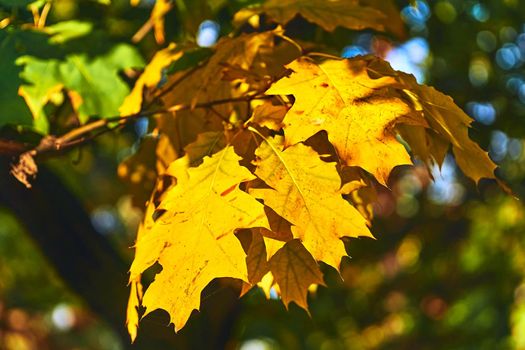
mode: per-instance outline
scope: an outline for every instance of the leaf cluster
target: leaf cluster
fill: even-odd
[[[418,84],[413,76],[393,70],[382,58],[370,56],[343,59],[313,52],[317,43],[299,42],[286,35],[286,28],[276,25],[268,31],[268,22],[285,25],[298,14],[329,32],[339,25],[356,30],[368,28],[393,32],[392,3],[375,1],[269,1],[258,6],[241,10],[236,16],[236,23],[251,32],[225,36],[215,45],[210,56],[192,67],[182,67],[177,64],[196,52],[172,44],[155,55],[120,108],[122,121],[141,114],[152,115],[152,127],[142,150],[121,165],[118,173],[136,188],[152,188],[137,238],[135,258],[130,270],[131,295],[128,310],[128,328],[133,340],[137,333],[140,306],[147,314],[157,309],[166,309],[177,331],[183,327],[194,309],[199,309],[202,290],[215,278],[230,277],[244,281],[243,294],[257,284],[268,294],[272,288],[278,292],[286,306],[292,301],[306,309],[308,288],[324,283],[319,261],[339,270],[342,257],[347,256],[344,241],[350,237],[369,237],[377,186],[387,186],[393,168],[419,161],[429,166],[441,165],[450,150],[462,171],[477,183],[482,178],[494,178],[495,166],[482,149],[469,138],[468,130],[472,120],[447,96],[431,87]],[[158,262],[163,268],[143,293],[141,275]],[[143,174],[149,163],[150,175]]]

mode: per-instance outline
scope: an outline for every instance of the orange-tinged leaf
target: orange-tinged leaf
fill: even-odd
[[[316,260],[323,261],[337,269],[342,257],[346,255],[343,243],[339,238],[346,237],[371,236],[365,220],[353,206],[343,199],[340,191],[341,179],[336,169],[336,164],[324,162],[313,149],[300,143],[290,147],[283,151],[282,145],[278,139],[268,139],[256,150],[257,160],[256,175],[272,188],[251,188],[249,192],[257,198],[263,199],[265,204],[271,208],[279,215],[291,223],[293,236],[300,239],[308,251],[313,255]]]
[[[307,298],[308,288],[313,284],[324,284],[323,276],[319,266],[310,253],[304,247],[299,240],[295,239],[287,243],[270,259],[269,263],[271,271],[279,288],[282,299],[286,307],[293,301],[299,306],[307,310]]]
[[[299,14],[307,20],[316,24],[328,31],[333,31],[338,26],[350,29],[358,30],[369,28],[381,31],[385,31],[385,26],[388,22],[387,16],[379,10],[372,7],[361,4],[356,0],[267,0],[261,6],[242,9],[234,16],[234,22],[238,24],[248,21],[251,17],[263,12],[280,24],[286,24]]]
[[[367,62],[361,59],[341,60],[327,60],[319,64],[304,58],[293,62],[287,67],[293,70],[293,74],[276,82],[266,93],[272,95],[293,94],[296,101],[284,119],[284,126],[286,145],[292,145],[305,140],[322,130],[327,132],[329,141],[334,145],[338,155],[345,165],[362,167],[376,177],[380,183],[385,184],[392,169],[396,166],[411,163],[410,157],[402,144],[396,140],[393,128],[398,122],[406,122],[406,117],[411,111],[406,103],[389,92],[387,88],[398,83],[391,77],[384,77],[377,79],[370,78],[367,71]]]
[[[146,88],[147,89],[155,88],[162,78],[162,71],[168,66],[182,56],[183,52],[177,49],[175,44],[170,44],[169,47],[159,51],[155,54],[151,61],[146,67],[144,71],[137,81],[132,91],[125,99],[122,105],[119,109],[120,114],[123,116],[132,115],[140,112],[143,100],[143,94]]]
[[[251,284],[255,284],[261,281],[264,276],[269,271],[269,267],[267,261],[266,249],[264,240],[258,229],[252,229],[252,240],[250,246],[248,250],[246,259],[248,274],[248,279]]]
[[[247,282],[246,255],[234,233],[235,229],[255,227],[268,227],[263,205],[238,188],[239,184],[255,178],[247,169],[239,165],[240,158],[234,152],[232,147],[227,147],[211,157],[206,157],[201,165],[187,170],[187,179],[168,189],[158,209],[166,211],[153,225],[150,231],[138,240],[135,259],[130,270],[132,279],[158,261],[163,268],[145,292],[142,304],[146,309],[146,314],[160,308],[168,311],[176,330],[182,329],[193,309],[199,309],[201,292],[214,278],[225,277],[239,278]]]
[[[413,125],[399,125],[397,128],[401,136],[409,145],[413,154],[427,164],[436,164],[440,167],[443,163],[446,155],[450,146],[450,142],[445,138],[431,129]]]
[[[468,134],[468,129],[472,121],[454,102],[450,97],[430,87],[423,85],[417,85],[413,77],[406,77],[412,82],[411,87],[417,95],[418,99],[422,104],[424,114],[432,128],[448,139],[452,145],[452,150],[458,165],[465,174],[477,183],[482,178],[494,178],[494,171],[496,166],[490,159],[487,152],[483,151],[478,144],[471,140]]]

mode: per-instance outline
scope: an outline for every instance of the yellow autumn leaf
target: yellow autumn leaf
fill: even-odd
[[[269,260],[288,242],[286,241],[279,240],[271,238],[263,235],[262,231],[263,229],[260,229],[261,233],[262,234],[266,249],[266,255],[268,260]]]
[[[318,25],[328,31],[333,31],[337,27],[342,27],[350,29],[359,30],[369,28],[381,31],[385,31],[385,26],[388,22],[387,16],[379,10],[362,4],[357,0],[268,0],[259,6],[243,9],[237,13],[234,18],[234,22],[238,24],[244,23],[254,16],[260,13],[264,13],[277,22],[281,24],[286,24],[298,15]]]
[[[254,108],[253,114],[252,115],[248,122],[254,123],[267,128],[275,131],[279,131],[282,127],[282,122],[288,110],[286,106],[280,105],[275,105],[270,101],[264,101],[264,103]]]
[[[292,145],[306,140],[318,132],[324,130],[328,133],[328,138],[335,148],[339,157],[345,165],[361,167],[371,173],[380,183],[385,184],[392,169],[396,166],[411,163],[410,157],[402,144],[397,141],[393,127],[400,122],[406,122],[405,117],[412,112],[406,103],[390,93],[387,87],[397,84],[393,77],[384,77],[377,79],[370,78],[367,72],[367,62],[361,59],[339,60],[331,59],[318,64],[308,58],[301,58],[286,66],[295,73],[276,82],[266,93],[272,95],[285,95],[290,94],[295,97],[295,103],[284,118],[284,126],[286,145]]]
[[[494,171],[496,166],[489,157],[487,152],[483,151],[478,144],[471,140],[468,134],[468,130],[473,120],[464,113],[454,102],[450,97],[438,91],[431,87],[423,85],[418,85],[413,77],[406,75],[402,76],[410,82],[410,86],[423,106],[423,113],[432,129],[438,131],[441,136],[449,140],[452,145],[452,151],[458,165],[465,175],[471,178],[477,183],[482,178],[494,178]],[[435,144],[440,141],[434,141]]]
[[[172,63],[177,60],[182,56],[183,52],[177,49],[175,44],[170,44],[168,48],[161,50],[156,53],[139,78],[130,94],[125,99],[119,111],[122,116],[132,115],[140,112],[142,106],[144,90],[156,87],[162,78],[162,71]]]
[[[142,286],[140,280],[134,280],[130,282],[131,286],[130,295],[128,300],[126,316],[126,326],[132,342],[136,339],[139,321],[138,308],[143,295]]]
[[[270,269],[279,288],[282,300],[286,307],[293,301],[299,306],[307,310],[307,295],[309,287],[314,284],[319,284],[324,285],[323,275],[317,263],[312,256],[299,240],[295,239],[287,243],[270,259],[269,263]]]
[[[302,49],[300,45],[287,37],[278,29],[274,31],[275,36],[284,40],[278,41],[272,45],[266,45],[260,46],[249,70],[243,68],[237,65],[225,64],[224,70],[222,71],[224,80],[232,81],[235,80],[240,81],[250,86],[249,90],[260,91],[267,89],[272,82],[279,79],[287,73],[285,66],[302,55]]]
[[[141,240],[144,236],[150,233],[155,222],[154,215],[158,205],[164,198],[166,194],[163,190],[168,187],[167,183],[170,179],[161,175],[168,173],[168,167],[169,163],[175,163],[176,155],[171,153],[170,150],[165,151],[166,139],[165,135],[160,135],[159,139],[149,138],[145,138],[141,146],[141,150],[150,149],[156,145],[156,165],[147,164],[148,159],[144,159],[145,154],[140,151],[120,164],[118,170],[119,176],[131,182],[131,184],[138,192],[142,192],[139,187],[143,180],[142,176],[137,177],[136,172],[141,175],[145,168],[151,170],[148,166],[156,169],[157,177],[153,190],[146,205],[144,217],[137,230],[137,241]],[[135,273],[130,276],[129,282],[130,284],[130,295],[128,300],[126,320],[126,326],[132,342],[136,339],[139,319],[138,307],[140,307],[143,295],[143,287],[141,283],[141,273]],[[211,153],[189,151],[184,157],[179,159],[189,159],[194,163],[198,162],[198,157],[203,158]],[[207,135],[196,141],[194,145],[188,145],[187,149],[199,149],[203,139],[208,140]],[[135,255],[139,254],[144,247],[139,247],[135,244]],[[184,169],[185,171],[190,161],[186,161]]]
[[[176,179],[177,184],[183,183],[188,180],[188,168],[192,167],[196,167],[202,163],[203,159],[207,156],[211,156],[220,151],[226,147],[226,140],[224,132],[217,132],[211,131],[209,132],[205,132],[198,135],[196,140],[188,145],[184,149],[185,153],[184,156],[177,159],[170,164],[166,171],[166,174]]]
[[[187,179],[168,189],[158,209],[167,211],[154,223],[149,233],[139,238],[136,245],[136,256],[130,270],[130,276],[132,280],[157,261],[164,268],[146,290],[142,302],[147,314],[159,308],[167,311],[176,330],[182,329],[193,309],[199,309],[201,292],[214,278],[225,277],[239,278],[247,282],[246,255],[234,233],[235,229],[255,227],[269,227],[262,204],[258,203],[254,198],[239,189],[239,184],[255,178],[247,169],[239,165],[240,158],[234,152],[232,147],[227,147],[211,157],[206,157],[201,165],[196,168],[189,168]]]
[[[464,174],[472,179],[477,183],[482,178],[495,178],[494,173],[496,166],[489,157],[487,152],[483,151],[479,145],[470,139],[468,132],[470,125],[473,121],[465,112],[455,104],[452,98],[438,91],[432,87],[418,84],[413,76],[405,73],[393,70],[388,63],[375,57],[370,56],[364,59],[369,61],[368,68],[371,77],[375,77],[379,80],[388,77],[396,79],[398,84],[395,88],[405,95],[407,100],[413,104],[413,109],[420,114],[422,119],[427,123],[428,129],[418,131],[419,135],[407,139],[414,153],[422,155],[430,154],[440,164],[444,156],[444,150],[448,148],[450,143],[457,163]]]
[[[277,290],[274,278],[272,273],[268,272],[267,274],[263,276],[262,280],[256,285],[261,288],[265,295],[267,299],[270,299],[271,295],[272,287],[276,292]]]
[[[313,149],[300,143],[283,150],[283,146],[278,139],[267,139],[256,151],[257,160],[255,174],[271,188],[251,188],[249,193],[261,199],[279,215],[291,223],[293,236],[300,239],[306,248],[316,260],[325,262],[338,269],[342,257],[346,255],[343,243],[340,238],[345,237],[372,236],[366,225],[366,221],[353,206],[343,199],[340,191],[341,179],[336,169],[336,164],[324,162]]]
[[[141,304],[143,296],[143,287],[141,281],[141,273],[135,273],[129,277],[130,291],[130,295],[128,300],[126,316],[126,326],[132,342],[136,339],[139,322],[139,308]],[[141,239],[150,232],[154,224],[153,215],[156,208],[156,204],[155,198],[157,194],[155,189],[150,198],[145,210],[143,221],[139,225],[137,233],[137,241]],[[162,185],[162,180],[159,180],[157,185]],[[134,247],[138,250],[143,248]]]
[[[291,240],[288,243],[267,238],[262,236],[259,229],[252,229],[252,240],[246,257],[249,278],[251,285],[245,283],[241,292],[241,296],[251,289],[254,284],[259,285],[268,297],[272,286],[279,295],[280,295],[286,307],[293,301],[303,308],[307,310],[306,296],[309,288],[313,285],[324,284],[323,277],[318,265],[312,256],[297,239]],[[266,246],[270,246],[269,249],[271,253],[267,255],[267,250]]]
[[[398,125],[397,129],[402,137],[407,143],[410,146],[412,154],[427,164],[436,164],[440,167],[443,163],[446,155],[450,146],[450,142],[445,138],[433,130],[432,129],[413,125]]]

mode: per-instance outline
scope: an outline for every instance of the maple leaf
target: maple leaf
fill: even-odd
[[[279,286],[281,297],[286,307],[293,301],[298,305],[306,310],[308,309],[307,300],[307,296],[308,288],[313,284],[319,284],[324,285],[323,275],[317,263],[312,256],[299,240],[295,239],[288,242],[272,257],[268,263],[275,281]]]
[[[487,152],[483,151],[478,144],[471,140],[468,134],[468,130],[473,120],[460,109],[449,96],[447,96],[431,87],[421,85],[417,85],[414,78],[409,76],[403,76],[410,82],[411,92],[415,93],[423,108],[423,113],[434,131],[435,130],[444,138],[448,139],[452,146],[452,151],[455,157],[457,163],[463,173],[472,179],[477,183],[482,178],[494,178],[494,171],[496,166],[489,157]],[[425,134],[434,140],[432,144],[436,148],[440,140],[432,136],[432,132],[430,131]],[[439,160],[439,152],[437,157]]]
[[[496,166],[489,157],[487,152],[483,151],[480,146],[470,139],[468,132],[470,125],[473,121],[464,111],[455,104],[452,98],[438,91],[432,87],[418,84],[413,76],[405,73],[393,70],[388,63],[375,57],[369,56],[363,59],[368,61],[368,70],[371,76],[382,80],[386,76],[394,78],[398,81],[399,85],[393,87],[405,95],[407,100],[413,104],[413,108],[427,124],[427,128],[411,128],[412,137],[407,138],[415,153],[421,155],[423,160],[428,160],[430,156],[440,164],[442,163],[447,149],[450,144],[457,163],[463,172],[477,183],[482,178],[495,178],[494,173]]]
[[[329,1],[323,0],[267,0],[261,6],[248,8],[243,9],[236,14],[234,20],[237,24],[242,23],[258,13],[264,12],[270,17],[278,23],[286,24],[299,14],[307,20],[316,24],[328,31],[332,31],[339,26],[351,29],[358,30],[369,28],[381,31],[385,31],[385,25],[388,21],[386,15],[377,9],[360,4],[358,0],[333,0]]]
[[[46,60],[31,56],[24,56],[17,59],[17,64],[23,65],[24,69],[21,75],[29,84],[22,84],[19,91],[30,107],[35,119],[42,118],[44,113],[42,109],[49,99],[50,94],[62,86],[75,96],[73,103],[81,122],[86,122],[90,116],[113,116],[118,113],[119,106],[130,91],[118,74],[121,69],[142,66],[142,59],[134,48],[128,45],[122,44],[114,47],[110,52],[92,59],[87,54],[70,54],[63,60],[52,59]],[[104,80],[104,84],[98,83]]]
[[[238,278],[247,281],[245,254],[234,233],[235,229],[254,227],[269,227],[264,212],[263,205],[238,188],[239,184],[255,178],[246,168],[239,165],[239,158],[230,146],[211,157],[206,157],[201,165],[187,170],[187,178],[177,182],[177,185],[167,190],[159,208],[166,211],[153,225],[150,231],[138,240],[136,246],[136,255],[130,271],[131,281],[157,261],[163,268],[145,292],[142,304],[146,309],[146,314],[158,308],[168,311],[177,331],[184,326],[192,311],[199,308],[201,291],[215,278],[224,277]]]
[[[346,255],[343,242],[339,238],[346,237],[371,236],[364,219],[355,208],[342,198],[340,191],[341,179],[336,169],[336,164],[324,162],[313,149],[300,143],[290,147],[283,151],[283,147],[278,139],[267,139],[256,151],[257,160],[255,174],[271,188],[250,188],[250,194],[261,199],[279,215],[291,223],[293,236],[300,239],[316,260],[325,262],[338,269],[342,257]]]
[[[283,119],[286,145],[292,145],[306,140],[321,130],[328,132],[328,139],[333,145],[344,164],[352,166],[359,166],[371,173],[380,183],[385,184],[392,169],[396,166],[411,163],[410,157],[402,144],[397,141],[393,129],[396,123],[407,122],[406,117],[411,111],[408,105],[399,98],[388,93],[386,88],[397,83],[391,76],[373,79],[368,76],[366,61],[358,59],[344,60],[327,60],[318,64],[307,58],[301,58],[286,66],[295,72],[276,82],[266,93],[272,95],[283,95],[290,94],[295,97],[295,103]]]
[[[264,276],[269,272],[269,268],[268,261],[265,244],[263,237],[257,229],[250,230],[251,236],[251,242],[249,248],[247,252],[246,260],[248,275],[248,280],[251,284],[255,284],[261,281]]]
[[[249,279],[250,284],[245,283],[240,295],[244,295],[253,285],[258,284],[268,295],[270,287],[274,287],[276,291],[280,294],[286,307],[288,307],[290,302],[294,302],[301,307],[307,310],[307,302],[306,298],[309,287],[313,284],[319,284],[324,285],[323,276],[319,266],[312,256],[304,247],[299,240],[295,239],[285,242],[279,241],[265,237],[260,233],[260,229],[251,229],[251,242],[248,250],[246,259]],[[270,245],[271,252],[267,253],[266,246]]]
[[[0,55],[0,75],[3,77],[0,80],[0,110],[2,117],[0,120],[0,128],[7,124],[33,126],[38,130],[42,132],[46,132],[48,128],[47,120],[39,119],[35,119],[35,114],[30,111],[24,100],[19,94],[19,86],[24,82],[20,74],[24,68],[15,63],[20,57],[29,54],[33,54],[32,49],[43,52],[48,47],[41,45],[47,39],[44,33],[34,31],[16,30],[8,28],[0,31],[0,44],[2,48],[2,55]]]
[[[412,154],[428,164],[436,164],[440,166],[443,164],[446,155],[450,146],[450,142],[445,138],[433,130],[429,128],[411,125],[398,125],[396,129],[398,130],[401,136],[407,143],[410,146]]]
[[[142,285],[139,280],[141,279],[139,278],[130,282],[131,287],[130,294],[128,301],[126,313],[126,326],[132,342],[136,339],[137,335],[138,328],[139,322],[139,317],[138,308],[142,299],[143,295]]]

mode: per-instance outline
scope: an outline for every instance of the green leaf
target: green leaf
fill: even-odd
[[[18,93],[18,88],[23,82],[19,76],[23,68],[14,63],[20,55],[27,53],[27,48],[30,47],[39,40],[45,39],[45,37],[35,33],[12,30],[10,28],[0,31],[0,66],[0,99],[0,128],[7,124],[14,124],[22,126],[30,126],[34,123],[30,112],[23,99]]]
[[[49,127],[44,107],[65,91],[69,96],[81,122],[86,122],[90,116],[113,116],[118,114],[118,108],[130,90],[118,73],[124,69],[143,66],[144,62],[138,51],[129,44],[113,44],[102,31],[92,31],[93,26],[90,22],[64,21],[41,30],[30,29],[22,30],[9,27],[0,32],[0,73],[2,77],[0,84],[0,128],[6,125],[15,125],[29,128],[43,134],[47,133]]]
[[[129,88],[118,74],[122,69],[143,66],[143,60],[134,48],[125,44],[119,44],[106,54],[91,59],[87,54],[81,53],[70,54],[63,60],[43,60],[30,56],[26,56],[17,60],[17,64],[24,65],[23,77],[29,84],[21,85],[21,92],[26,100],[36,120],[45,117],[43,108],[56,90],[63,86],[73,99],[73,106],[76,110],[81,122],[85,122],[91,117],[106,117],[118,115],[118,108],[129,92]]]
[[[46,32],[50,34],[51,38],[49,39],[49,43],[54,44],[61,44],[73,39],[76,39],[87,35],[91,32],[93,28],[93,24],[89,22],[71,21],[64,21],[53,25],[46,27]]]

